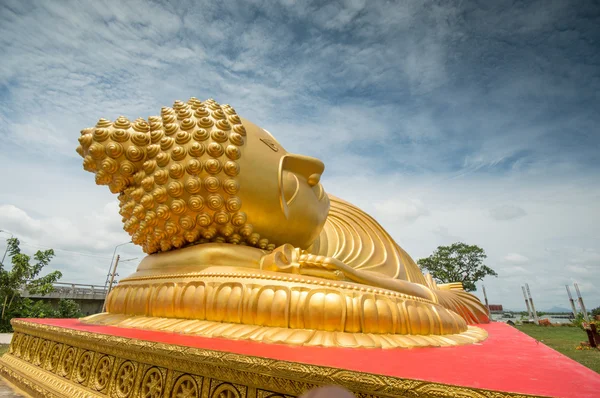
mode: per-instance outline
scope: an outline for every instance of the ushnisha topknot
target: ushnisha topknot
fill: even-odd
[[[192,243],[221,242],[254,246],[271,251],[275,246],[260,236],[248,222],[241,199],[236,195],[241,188],[237,177],[241,169],[237,161],[243,156],[246,132],[239,117],[231,106],[219,104],[210,98],[203,102],[193,97],[187,103],[176,100],[172,107],[163,107],[160,116],[150,116],[147,121],[140,118],[132,122],[122,116],[113,122],[101,118],[95,127],[82,130],[77,151],[83,158],[84,169],[95,174],[96,184],[109,186],[111,192],[118,194],[124,229],[131,235],[133,243],[140,245],[146,253],[163,252]]]

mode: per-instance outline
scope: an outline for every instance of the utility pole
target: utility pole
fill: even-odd
[[[102,312],[106,312],[106,304],[108,296],[111,291],[115,275],[116,275],[116,271],[117,267],[120,257],[120,255],[117,255],[114,264],[110,278],[110,280],[107,293],[106,294],[102,310]]]
[[[581,310],[582,310],[585,321],[589,323],[589,317],[582,298],[579,288],[577,283],[574,283],[574,284]]]
[[[0,260],[0,264],[4,264],[4,262],[8,249],[8,243],[4,252],[4,254],[1,261]],[[12,235],[11,236],[12,239],[14,236],[13,234],[5,230],[0,230],[0,232],[8,234]]]
[[[532,319],[533,318],[529,303],[529,301],[526,293],[525,288],[526,287],[522,286],[522,290],[526,305],[528,313],[528,319]]]
[[[571,294],[570,289],[568,285],[565,285],[568,295],[571,308],[574,316],[577,317],[577,312],[575,304]]]
[[[488,311],[488,313],[490,313],[490,309],[486,292],[485,287],[486,286],[482,285],[482,288],[484,296],[485,304]]]
[[[132,243],[132,241],[128,241],[117,245],[114,249],[112,258],[111,259],[111,264],[109,267],[107,275],[105,282],[105,290],[107,289],[110,279],[110,275],[111,275],[110,271],[114,261],[117,250],[120,246],[126,245],[130,243]]]
[[[535,309],[534,303],[533,300],[528,284],[526,283],[525,285],[528,296],[529,294],[529,299],[531,307],[531,309],[534,315],[534,320],[536,324],[539,324],[539,321],[537,313]]]

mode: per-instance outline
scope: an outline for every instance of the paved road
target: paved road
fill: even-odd
[[[13,334],[11,333],[0,333],[0,344],[10,344],[12,337]]]
[[[6,382],[1,376],[0,378],[0,398],[18,398],[27,397],[27,395],[23,395],[16,391],[9,385]]]
[[[19,398],[26,397],[26,395],[23,395],[18,392],[14,390],[12,385],[7,384],[6,380],[0,376],[0,398]],[[12,333],[0,333],[0,345],[6,345],[10,344],[12,337]]]

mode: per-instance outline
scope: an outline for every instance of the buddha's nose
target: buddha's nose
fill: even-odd
[[[308,156],[295,154],[286,154],[282,160],[282,165],[284,169],[306,178],[309,185],[314,186],[318,184],[325,167],[323,162],[316,158]]]

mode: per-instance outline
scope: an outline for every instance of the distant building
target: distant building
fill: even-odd
[[[503,312],[503,306],[498,304],[489,304],[489,308],[491,313],[502,312]]]

